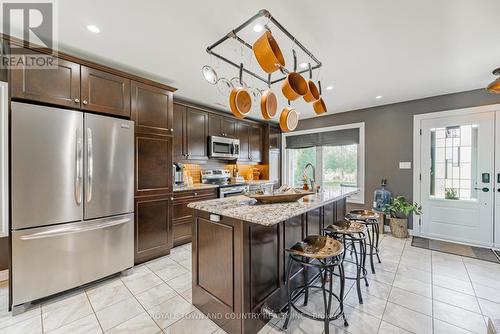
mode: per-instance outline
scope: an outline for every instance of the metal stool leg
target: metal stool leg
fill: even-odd
[[[379,253],[379,238],[380,232],[378,223],[373,226],[375,226],[376,234],[376,240],[375,244],[376,250],[376,254],[378,261],[378,263],[381,263],[380,257],[378,253]]]
[[[358,253],[355,247],[353,247],[354,251],[355,260],[356,268],[356,283],[358,298],[360,304],[363,304],[363,302],[361,290],[360,285],[361,269],[361,265],[358,259]]]
[[[291,314],[292,310],[291,302],[292,302],[290,286],[290,282],[291,271],[293,264],[293,260],[291,256],[289,256],[289,261],[287,269],[286,278],[286,282],[287,295],[288,309],[283,327],[285,329],[287,329]]]
[[[321,286],[322,291],[323,295],[324,308],[325,312],[324,319],[324,328],[325,334],[329,334],[329,315],[327,299],[326,292],[326,286],[325,288],[326,282],[326,278],[328,269],[324,269],[326,270],[320,270]]]
[[[309,295],[309,287],[307,286],[305,287],[304,300],[303,305],[307,307]],[[306,273],[307,267],[304,267],[303,265],[303,271],[304,279],[307,280],[307,276]],[[307,262],[309,262],[309,259],[307,259]]]
[[[366,274],[366,254],[367,252],[366,243],[364,239],[361,239],[360,242],[360,247],[362,254],[360,255],[361,259],[361,266],[363,270],[364,279],[365,283],[365,286],[369,286],[369,284],[365,272]]]
[[[344,320],[344,326],[349,326],[344,311],[344,307],[343,300],[344,302],[345,282],[345,274],[343,265],[342,261],[339,266],[340,286],[340,303],[339,308]]]
[[[374,240],[373,241],[374,237],[375,237],[373,231],[373,225],[368,225],[367,227],[367,231],[370,247],[370,255],[369,253],[370,259],[370,266],[371,264],[372,273],[374,274],[376,273],[375,270],[373,259],[374,251],[374,244],[373,246]]]

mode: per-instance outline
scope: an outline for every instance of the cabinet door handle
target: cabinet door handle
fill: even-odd
[[[77,98],[75,98],[74,101],[75,103],[79,103],[81,101]]]
[[[173,201],[175,199],[172,197],[170,197],[170,200]]]
[[[86,104],[87,106],[88,102],[87,100],[83,100],[82,102],[85,106]]]
[[[194,195],[197,196],[199,194],[195,192]]]
[[[172,132],[175,130],[172,128],[169,130]]]

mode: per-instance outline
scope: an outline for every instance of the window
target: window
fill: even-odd
[[[350,197],[348,202],[364,204],[364,123],[293,132],[284,134],[285,152],[284,156],[283,171],[285,183],[298,187],[302,187],[304,182],[304,168],[307,163],[311,163],[315,167],[316,175],[316,183],[326,190],[336,187],[353,187],[361,189],[359,193]],[[312,169],[306,169],[307,178],[312,178]],[[311,146],[302,148],[301,146]]]
[[[432,198],[436,198],[452,200],[472,200],[477,198],[477,193],[473,187],[473,179],[472,175],[476,175],[477,153],[477,124],[470,125],[454,126],[431,129],[431,147],[430,194]]]

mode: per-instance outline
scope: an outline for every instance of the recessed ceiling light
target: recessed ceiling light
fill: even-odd
[[[99,33],[100,31],[100,30],[97,26],[93,25],[89,25],[88,24],[87,29],[90,31],[94,33]]]
[[[303,62],[303,64],[302,62],[299,66],[302,68],[307,68],[308,67],[308,63]]]
[[[263,26],[259,24],[255,24],[257,25],[254,25],[253,30],[256,32],[261,32],[263,30]]]
[[[383,96],[379,95],[374,98],[378,99],[381,99],[382,97]]]
[[[330,85],[331,86],[327,86],[326,89],[328,90],[332,90],[334,87]]]

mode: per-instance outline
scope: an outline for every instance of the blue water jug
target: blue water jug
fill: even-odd
[[[374,191],[374,198],[373,207],[374,209],[379,211],[383,211],[385,205],[390,204],[391,200],[391,193],[387,190],[385,188],[387,183],[387,179],[382,179],[381,184],[381,189],[378,189]]]

